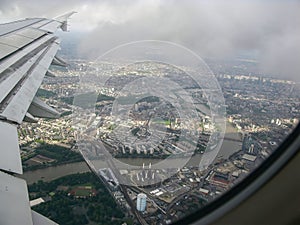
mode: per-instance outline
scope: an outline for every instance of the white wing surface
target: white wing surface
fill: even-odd
[[[0,150],[1,154],[0,161],[0,224],[55,224],[55,223],[30,209],[27,187],[26,182],[19,178],[12,176],[15,174],[23,174],[18,139],[17,127],[23,121],[36,122],[36,117],[55,118],[59,117],[59,113],[47,105],[38,98],[34,96],[42,82],[45,75],[53,75],[48,70],[50,65],[59,63],[63,66],[65,65],[63,61],[56,56],[60,42],[58,38],[53,34],[58,28],[67,31],[67,19],[75,12],[71,12],[54,19],[36,18],[27,19],[4,24],[0,24],[0,141],[1,145]]]

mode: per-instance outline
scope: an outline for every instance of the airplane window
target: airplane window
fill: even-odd
[[[33,15],[52,17],[71,10],[78,11],[69,21],[69,32],[55,34],[61,38],[60,56],[68,62],[67,68],[52,65],[50,69],[55,76],[46,76],[37,95],[62,114],[59,119],[39,119],[37,123],[23,123],[18,130],[24,172],[23,176],[28,182],[30,200],[41,198],[43,202],[35,205],[33,209],[60,223],[71,224],[160,224],[185,223],[184,218],[193,215],[192,221],[209,207],[210,203],[215,202],[246,179],[274,154],[298,125],[300,116],[299,60],[300,56],[300,20],[299,15],[300,3],[296,1],[217,1],[116,1],[74,1],[74,5],[53,1],[48,1],[41,5],[32,0],[32,4],[16,1],[6,2],[0,12],[0,23]],[[63,203],[67,207],[54,207]],[[67,215],[75,215],[67,219]]]

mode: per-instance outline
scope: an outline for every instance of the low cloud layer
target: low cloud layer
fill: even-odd
[[[300,2],[291,0],[283,1],[262,1],[254,0],[244,1],[240,0],[222,1],[162,1],[157,0],[147,1],[138,0],[134,1],[97,1],[93,0],[85,1],[60,1],[56,0],[48,1],[5,1],[1,0],[0,5],[0,21],[25,17],[40,16],[53,17],[68,11],[74,10],[79,12],[71,19],[71,30],[83,32],[81,41],[78,47],[81,54],[95,58],[112,48],[118,45],[133,41],[154,39],[174,42],[186,46],[201,56],[207,56],[224,58],[233,56],[242,52],[253,51],[257,52],[262,71],[279,76],[296,80],[300,80]]]

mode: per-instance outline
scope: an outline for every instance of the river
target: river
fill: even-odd
[[[38,181],[38,180],[49,181],[56,179],[60,177],[72,174],[86,172],[91,171],[85,162],[79,162],[77,163],[67,164],[48,168],[25,172],[24,174],[19,176],[26,180],[28,184],[31,184]],[[241,149],[241,142],[234,141],[226,139],[226,138],[235,139],[241,140],[240,134],[236,132],[236,130],[231,124],[227,123],[225,140],[224,140],[220,150],[216,159],[221,158],[227,158],[231,155],[237,151]],[[131,165],[137,165],[141,166],[142,164],[149,165],[150,161],[152,165],[157,163],[162,160],[157,159],[143,158],[124,158],[120,160],[124,163]],[[186,165],[199,165],[202,155],[200,154],[195,154]],[[99,160],[96,162],[97,168],[101,168],[106,167],[104,162]],[[176,159],[171,159],[174,160],[172,165],[176,163]]]

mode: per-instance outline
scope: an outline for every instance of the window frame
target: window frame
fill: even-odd
[[[174,224],[195,224],[207,225],[215,222],[227,213],[237,207],[243,202],[253,195],[258,191],[283,169],[294,157],[299,152],[300,148],[300,123],[299,123],[290,134],[286,138],[274,152],[265,160],[253,171],[239,183],[230,189],[225,193],[218,198],[209,203],[195,212],[175,222]]]

